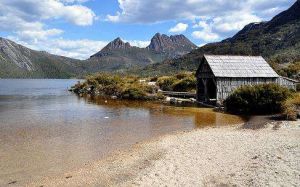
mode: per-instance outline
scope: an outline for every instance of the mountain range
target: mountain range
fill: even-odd
[[[157,33],[151,40],[150,44],[146,48],[142,48],[131,46],[129,42],[124,42],[119,38],[117,38],[111,42],[100,51],[93,55],[88,60],[79,60],[50,54],[43,51],[35,51],[4,38],[0,38],[0,78],[66,78],[82,76],[89,73],[93,73],[101,71],[112,72],[112,71],[123,72],[135,68],[141,68],[151,64],[158,63],[168,58],[177,58],[188,53],[198,46],[194,44],[183,35],[168,36],[163,34]]]
[[[101,71],[127,73],[147,75],[169,74],[184,71],[195,71],[199,64],[199,59],[205,54],[242,55],[262,55],[274,67],[278,70],[286,67],[290,64],[300,64],[300,0],[298,0],[289,9],[279,14],[269,21],[258,23],[251,23],[247,25],[240,31],[232,37],[216,43],[211,43],[199,48],[183,35],[167,36],[168,35],[158,33],[153,36],[149,45],[144,48],[135,47],[119,38],[117,38],[111,42],[101,50],[93,55],[87,60],[79,60],[51,54],[41,51],[35,51],[4,38],[0,38],[0,78],[66,78],[82,76],[87,74]]]
[[[164,34],[157,33],[152,37],[150,44],[146,48],[142,48],[131,46],[129,42],[124,42],[119,38],[117,38],[111,42],[100,51],[93,55],[86,61],[85,65],[86,69],[90,72],[105,71],[112,71],[123,72],[128,70],[128,69],[144,67],[148,65],[161,62],[166,59],[170,58],[177,58],[192,51],[198,47],[194,44],[183,35],[168,36]]]

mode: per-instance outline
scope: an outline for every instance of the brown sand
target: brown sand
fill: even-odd
[[[165,136],[152,141],[135,145],[132,149],[114,154],[106,159],[93,163],[89,163],[84,167],[67,173],[63,176],[58,176],[46,178],[40,181],[33,181],[26,186],[236,186],[300,186],[300,121],[293,122],[269,123],[266,127],[258,130],[244,129],[240,127],[227,127],[202,129]],[[18,186],[22,184],[15,183],[8,186]]]

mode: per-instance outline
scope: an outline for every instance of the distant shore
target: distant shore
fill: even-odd
[[[231,186],[235,185],[240,186],[272,186],[276,185],[291,186],[300,186],[300,120],[292,122],[283,121],[279,122],[269,122],[265,127],[258,130],[245,129],[243,125],[235,127],[208,128],[195,130],[188,132],[182,132],[171,135],[167,135],[151,141],[137,144],[127,151],[121,151],[103,160],[88,164],[84,167],[77,170],[68,172],[61,176],[51,177],[28,184],[28,186],[143,186],[184,186],[188,185],[195,186],[210,186],[227,185]]]

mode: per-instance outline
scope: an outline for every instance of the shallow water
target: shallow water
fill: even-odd
[[[0,186],[6,185],[13,180],[21,184],[29,180],[34,180],[44,176],[55,175],[101,158],[117,150],[126,148],[138,142],[179,130],[190,130],[196,128],[211,126],[231,125],[243,122],[241,117],[214,112],[210,109],[202,108],[190,108],[168,106],[156,103],[110,100],[101,99],[79,98],[66,89],[75,84],[77,80],[0,80]]]

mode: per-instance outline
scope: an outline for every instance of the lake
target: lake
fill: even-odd
[[[118,150],[127,148],[135,143],[172,132],[212,126],[231,125],[242,123],[243,119],[237,116],[213,112],[210,108],[174,107],[156,103],[112,100],[84,98],[80,98],[66,90],[79,80],[23,79],[0,79],[0,186],[4,186],[15,180],[19,184],[25,183],[30,180],[36,180],[42,177],[60,174],[68,170],[82,166],[86,163],[100,159]]]

